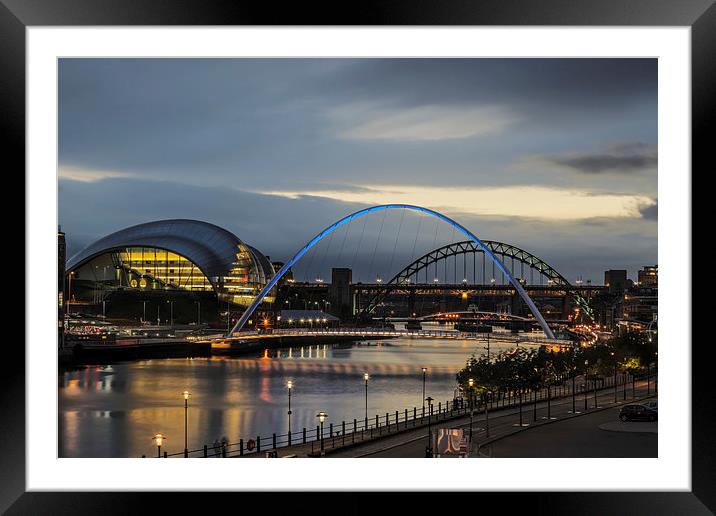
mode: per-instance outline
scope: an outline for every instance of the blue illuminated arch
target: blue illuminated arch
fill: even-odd
[[[241,330],[249,318],[267,295],[285,273],[309,250],[323,238],[351,220],[373,212],[391,209],[407,209],[426,213],[444,221],[461,232],[481,248],[491,259],[510,281],[539,323],[548,338],[555,338],[547,323],[529,296],[518,281],[514,278],[497,257],[470,231],[454,220],[438,212],[419,206],[403,204],[390,204],[370,207],[356,212],[338,221],[325,229],[311,240],[287,262],[257,296],[231,330],[225,336],[229,337],[235,332]]]

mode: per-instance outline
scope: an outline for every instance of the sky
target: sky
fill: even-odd
[[[384,203],[408,203],[432,208],[458,220],[480,238],[510,243],[542,258],[571,281],[579,277],[600,285],[606,269],[626,269],[633,279],[641,266],[657,263],[657,60],[649,59],[70,59],[59,60],[59,222],[67,236],[69,257],[101,236],[134,224],[170,218],[200,219],[222,226],[276,260],[286,260],[327,225],[360,208]],[[401,211],[350,225],[322,244],[299,267],[307,278],[326,275],[329,264],[354,267],[356,279],[366,281],[395,272],[426,251],[461,238],[447,227]]]

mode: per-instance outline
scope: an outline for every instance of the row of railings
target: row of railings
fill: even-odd
[[[467,415],[471,410],[468,398],[460,397],[420,407],[407,408],[346,421],[327,423],[310,428],[305,427],[296,432],[276,433],[266,436],[257,435],[246,439],[242,438],[235,442],[225,442],[205,445],[201,448],[175,453],[163,452],[163,457],[240,457],[264,454],[275,457],[277,449],[311,445],[311,453],[318,453],[322,450],[347,446],[398,433],[407,430]],[[635,376],[624,373],[617,376],[591,378],[586,382],[580,377],[566,379],[564,383],[536,390],[508,391],[496,392],[485,400],[475,400],[472,409],[476,415],[485,411],[486,405],[488,411],[510,408],[526,407],[534,403],[581,395],[579,402],[596,404],[596,392],[610,387],[615,388],[615,396],[627,401],[629,390],[631,400],[636,397],[636,382],[646,379],[651,390],[649,382],[653,381],[653,392],[656,393],[656,368],[649,375]],[[623,389],[617,394],[616,386]]]
[[[509,333],[489,333],[463,332],[444,330],[397,330],[382,328],[302,328],[280,328],[271,330],[271,334],[288,335],[301,334],[363,336],[394,336],[435,337],[461,339],[470,338],[499,341],[520,342],[531,342],[549,344],[569,345],[573,342],[569,340],[532,336],[522,336]]]

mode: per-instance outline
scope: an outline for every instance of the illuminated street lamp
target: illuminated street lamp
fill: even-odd
[[[365,383],[365,420],[366,426],[367,428],[368,412],[368,385],[369,375],[366,371],[363,376]]]
[[[473,393],[474,380],[475,379],[471,378],[468,380],[469,390],[470,417],[469,440],[470,444],[472,443],[473,433],[473,414],[474,416]]]
[[[588,367],[589,361],[585,360],[585,365],[584,386],[584,410],[586,411],[588,408],[587,392],[588,372]]]
[[[613,357],[614,361],[614,403],[616,404],[618,399],[617,378],[617,360],[615,356],[615,353],[613,351],[609,354]]]
[[[191,394],[187,389],[182,393],[184,398],[185,418],[184,432],[185,442],[184,457],[187,458],[188,456],[188,440],[187,436],[188,432],[188,399]]]
[[[287,381],[288,399],[288,433],[289,437],[291,434],[291,417],[292,413],[291,406],[291,394],[293,386],[293,384],[292,380]]]
[[[317,416],[315,416],[319,418],[320,428],[320,449],[322,453],[324,450],[323,427],[323,425],[328,415],[324,412],[322,411],[317,414]]]
[[[161,447],[162,445],[164,440],[166,440],[166,436],[160,433],[158,433],[154,435],[152,439],[153,439],[156,445],[158,450],[158,453],[157,458],[161,457]]]
[[[422,388],[423,408],[423,414],[424,416],[425,407],[425,403],[426,397],[425,399],[426,389],[426,375],[427,369],[426,367],[422,367],[423,379]]]
[[[170,326],[173,327],[173,305],[174,301],[172,300],[167,300],[167,304],[168,302],[170,305]]]
[[[429,411],[428,418],[429,416],[428,423],[428,444],[426,448],[426,457],[433,457],[432,441],[431,420],[432,409],[432,405],[433,397],[428,397],[424,400],[428,402]]]

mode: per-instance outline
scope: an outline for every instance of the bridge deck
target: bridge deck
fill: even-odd
[[[539,345],[560,345],[571,346],[575,343],[570,340],[502,333],[481,333],[435,330],[398,330],[378,328],[350,329],[297,329],[275,329],[269,333],[252,333],[244,332],[235,334],[230,337],[217,337],[209,340],[214,343],[219,342],[242,342],[251,343],[256,341],[295,337],[318,336],[353,337],[366,338],[396,338],[401,337],[405,338],[470,340],[498,342]]]

